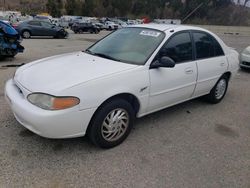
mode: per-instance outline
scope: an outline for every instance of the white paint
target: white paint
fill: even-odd
[[[230,72],[235,75],[238,69],[238,53],[228,47],[214,34],[206,30],[194,27],[182,26],[149,24],[136,26],[148,29],[157,29],[165,32],[166,36],[163,41],[152,55],[144,66],[138,66],[109,60],[80,52],[60,55],[39,60],[21,67],[17,70],[14,78],[7,82],[5,90],[6,98],[9,102],[16,119],[23,125],[30,130],[42,136],[52,138],[66,138],[82,136],[85,134],[90,121],[97,108],[105,101],[111,97],[123,93],[128,93],[134,95],[138,100],[141,105],[136,117],[140,117],[159,110],[197,97],[208,93],[223,73]],[[194,29],[204,31],[209,33],[215,37],[221,45],[225,53],[225,56],[178,64],[173,68],[166,68],[150,69],[149,67],[155,56],[163,45],[173,33],[169,31],[172,30],[175,32]],[[50,94],[56,96],[72,96],[80,98],[80,104],[72,108],[56,111],[47,111],[35,106],[28,102],[27,96],[34,92],[40,92]],[[21,89],[22,93],[18,90]]]

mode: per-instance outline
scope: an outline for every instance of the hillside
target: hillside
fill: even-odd
[[[47,0],[1,0],[0,2],[0,6],[2,10],[14,10],[25,11],[31,9],[36,12],[45,11],[46,11],[46,6]]]
[[[49,12],[52,16],[59,17],[64,14],[75,15],[105,17],[121,17],[138,18],[146,16],[153,18],[172,18],[183,19],[191,12],[198,7],[201,7],[187,19],[185,23],[204,24],[229,25],[250,25],[250,9],[245,7],[236,5],[237,3],[248,6],[250,0],[177,0],[5,0],[5,10],[18,10],[30,14],[35,14],[43,12]],[[4,0],[0,0],[0,7],[4,7]]]

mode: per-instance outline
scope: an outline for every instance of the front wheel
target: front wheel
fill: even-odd
[[[31,33],[28,31],[26,30],[22,32],[22,37],[26,39],[30,38],[31,37]]]
[[[54,35],[54,38],[61,39],[63,39],[67,37],[67,33],[63,32],[64,31],[60,31],[58,32],[57,33],[55,37]]]
[[[228,82],[229,80],[227,76],[222,76],[218,81],[214,87],[206,97],[207,101],[211,103],[216,104],[220,102],[224,97],[227,91],[228,86]]]
[[[116,99],[114,100],[109,102],[105,104],[97,111],[92,120],[88,131],[88,135],[91,141],[97,146],[104,148],[111,148],[116,146],[120,144],[126,139],[130,132],[134,122],[135,116],[134,110],[133,109],[131,105],[126,101],[122,99]]]

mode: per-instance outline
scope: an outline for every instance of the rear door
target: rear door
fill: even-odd
[[[209,93],[220,77],[227,71],[228,67],[228,63],[223,51],[222,48],[218,42],[213,36],[208,33],[201,31],[192,31],[193,40],[194,40],[196,59],[198,70],[198,74],[197,85],[195,91],[194,96],[201,96],[206,94]]]
[[[197,76],[197,69],[196,62],[192,60],[194,60],[193,51],[193,47],[191,39],[191,35],[189,31],[185,31],[174,34],[166,43],[159,52],[156,59],[166,56],[174,60],[176,63],[175,67],[171,68],[164,68],[150,69],[149,73],[150,75],[150,80],[151,84],[150,89],[150,96],[149,101],[148,112],[154,111],[169,106],[179,103],[186,100],[190,99],[193,94],[195,88]]]
[[[41,32],[40,32],[42,28],[40,21],[39,21],[33,20],[35,21],[30,21],[29,20],[28,25],[31,31],[31,34],[34,36],[40,36],[41,34]]]

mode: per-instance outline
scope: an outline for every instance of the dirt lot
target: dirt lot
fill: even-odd
[[[42,138],[30,132],[21,126],[15,119],[4,98],[4,84],[13,74],[16,68],[4,68],[3,65],[26,63],[36,59],[62,53],[83,50],[97,39],[105,36],[108,32],[103,32],[98,35],[83,34],[79,35],[72,34],[69,39],[64,40],[48,39],[31,39],[22,41],[27,51],[13,59],[6,59],[0,62],[0,188],[23,187],[108,187],[153,187],[192,188],[196,187],[227,188],[234,187],[250,188],[250,71],[240,71],[234,80],[230,84],[227,96],[219,105],[211,105],[197,99],[153,114],[138,120],[128,139],[121,145],[113,149],[107,150],[98,149],[89,143],[86,138],[81,138],[65,140],[53,140]],[[221,36],[229,46],[233,47],[240,51],[250,44],[250,37],[233,36]]]

